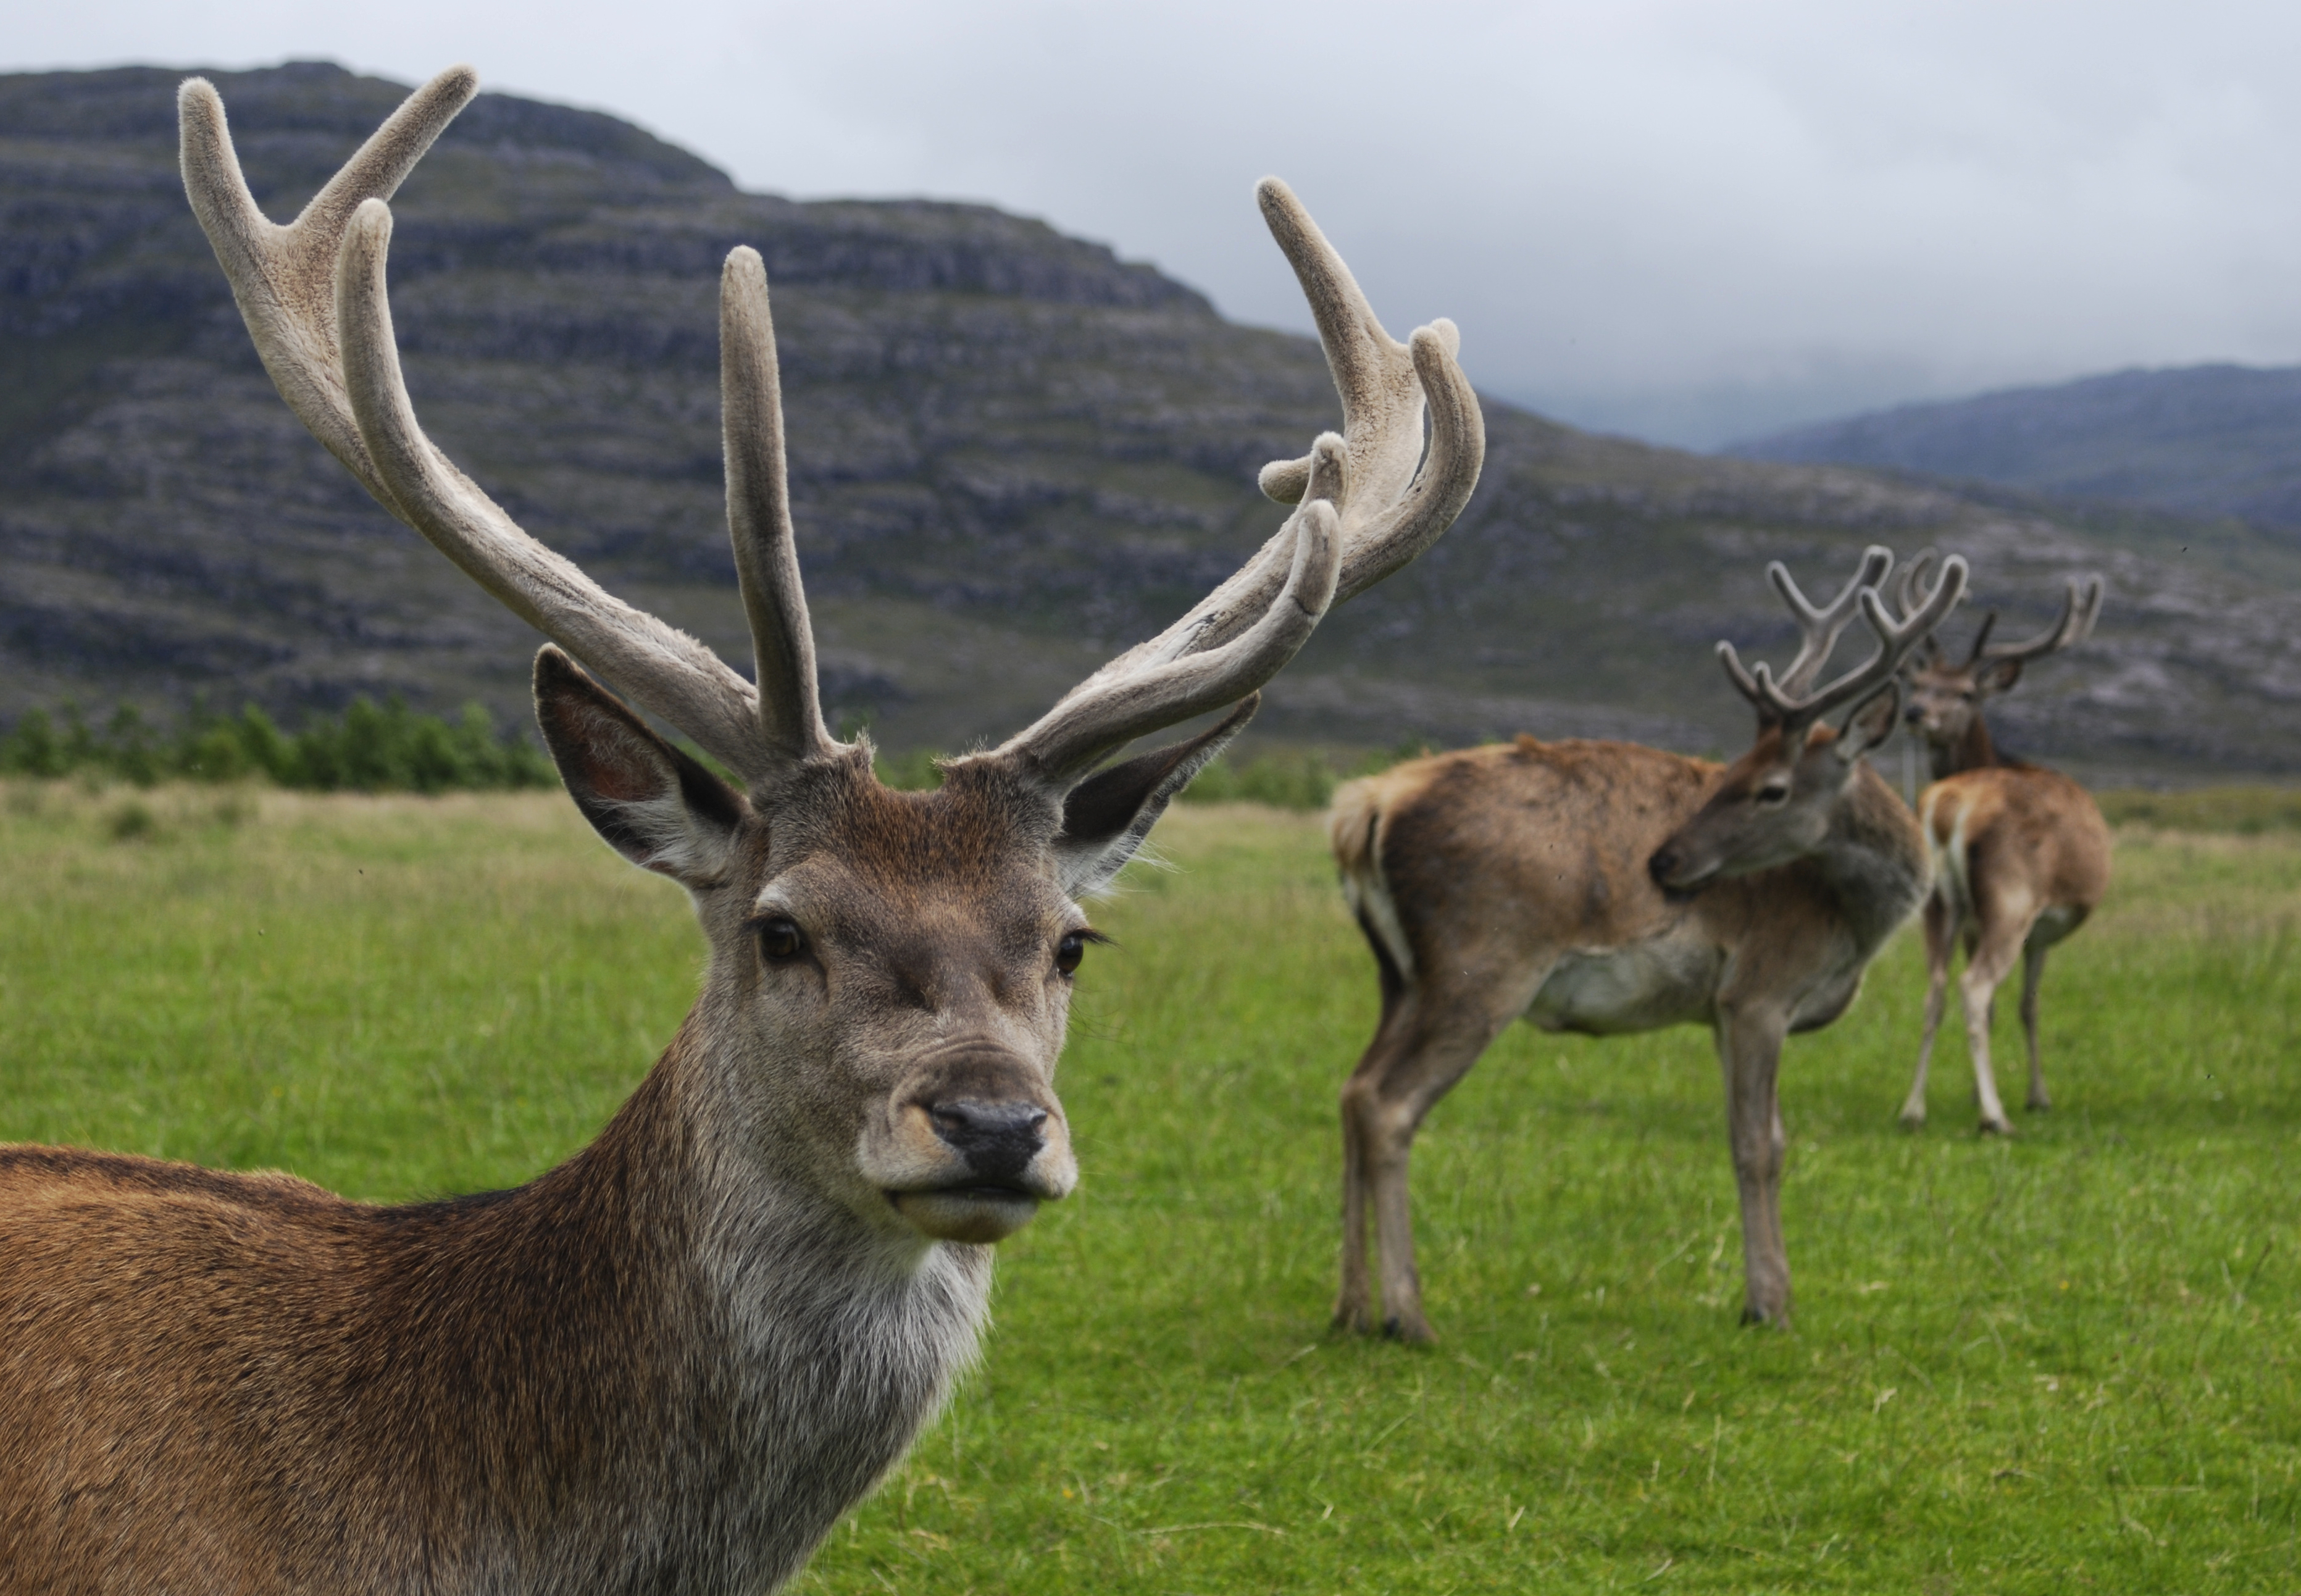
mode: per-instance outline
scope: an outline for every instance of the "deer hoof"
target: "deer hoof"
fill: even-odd
[[[1904,1107],[1899,1116],[1899,1123],[1905,1131],[1914,1132],[1922,1130],[1928,1116],[1923,1106]]]
[[[1374,1328],[1365,1302],[1346,1300],[1337,1302],[1331,1319],[1331,1328],[1352,1334],[1367,1334]]]
[[[1979,1121],[1979,1134],[2010,1137],[2015,1133],[2012,1123],[2003,1118],[1993,1119],[1985,1116]]]
[[[1745,1327],[1778,1329],[1786,1329],[1788,1325],[1788,1313],[1786,1306],[1770,1310],[1763,1308],[1753,1303],[1745,1304],[1739,1321]]]
[[[1427,1321],[1418,1312],[1392,1316],[1384,1321],[1383,1333],[1385,1338],[1416,1345],[1434,1345],[1437,1338]]]
[[[2052,1105],[2048,1097],[2041,1092],[2029,1097],[2026,1103],[2026,1107],[2029,1112],[2042,1113],[2050,1110]]]

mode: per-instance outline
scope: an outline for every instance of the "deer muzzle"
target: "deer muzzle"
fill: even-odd
[[[1693,858],[1692,850],[1674,838],[1658,849],[1648,860],[1648,874],[1661,890],[1666,900],[1675,903],[1689,900],[1718,871],[1718,860],[1711,857]]]
[[[864,1165],[896,1211],[919,1232],[935,1240],[983,1243],[998,1241],[1029,1223],[1042,1202],[1060,1199],[1076,1185],[1076,1168],[1061,1109],[1036,1073],[1010,1054],[975,1052],[941,1059],[918,1071],[891,1099],[889,1121],[865,1137]]]

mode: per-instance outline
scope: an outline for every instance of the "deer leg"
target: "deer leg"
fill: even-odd
[[[1729,1137],[1742,1213],[1745,1274],[1745,1323],[1786,1325],[1790,1308],[1790,1277],[1779,1214],[1779,1184],[1787,1144],[1779,1116],[1777,1084],[1779,1050],[1786,1027],[1778,1015],[1722,1006],[1716,1035],[1726,1088]]]
[[[2009,971],[2021,944],[2017,937],[2005,935],[2002,927],[1987,927],[1959,982],[1973,1070],[1981,1131],[1990,1133],[2011,1134],[2012,1128],[1997,1093],[1991,1060],[1990,1032],[1996,990]]]
[[[1343,1243],[1339,1288],[1333,1315],[1333,1325],[1363,1334],[1375,1327],[1368,1250],[1368,1209],[1369,1194],[1367,1152],[1370,1121],[1376,1116],[1380,1082],[1412,1050],[1419,1007],[1414,989],[1400,974],[1375,941],[1383,975],[1382,1011],[1376,1032],[1342,1091],[1340,1108],[1343,1150]]]
[[[2021,1015],[2025,1032],[2028,1051],[2029,1079],[2026,1107],[2029,1111],[2043,1111],[2051,1107],[2042,1070],[2037,1028],[2039,990],[2049,945],[2032,940],[2024,944],[2024,982],[2021,1003]]]
[[[1926,1092],[1930,1060],[1939,1024],[1945,1011],[1950,965],[1956,938],[1955,914],[1947,898],[1937,890],[1926,901],[1923,923],[1929,979],[1921,1039],[1912,1084],[1899,1116],[1902,1125],[1913,1130],[1922,1126],[1927,1116]]]
[[[1356,1074],[1343,1089],[1341,1105],[1343,1154],[1343,1238],[1339,1288],[1331,1322],[1337,1328],[1361,1334],[1374,1328],[1367,1248],[1367,1184],[1363,1122],[1369,1098],[1360,1089],[1362,1077]]]
[[[1503,1006],[1498,1013],[1463,1000],[1443,1002],[1427,1002],[1407,1042],[1386,1069],[1367,1080],[1359,1110],[1362,1178],[1371,1199],[1378,1251],[1383,1333],[1405,1341],[1426,1343],[1436,1340],[1423,1309],[1410,1214],[1409,1168],[1413,1139],[1427,1114],[1466,1074],[1518,1009]]]

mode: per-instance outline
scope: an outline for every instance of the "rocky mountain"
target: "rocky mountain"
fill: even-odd
[[[1802,428],[1732,446],[1727,452],[1751,459],[1861,465],[1980,481],[2064,497],[2145,505],[2188,515],[2238,518],[2301,546],[2301,368],[2255,368],[2223,363],[2169,370],[2130,370],[2056,385],[1999,391],[1958,401],[1904,406]]]
[[[980,207],[917,202],[800,203],[741,192],[712,167],[609,117],[487,95],[467,110],[397,199],[392,290],[411,389],[433,437],[527,526],[625,596],[745,657],[720,505],[715,299],[718,260],[738,241],[761,248],[775,294],[801,550],[834,714],[871,718],[886,745],[951,747],[1013,730],[1103,657],[1163,624],[1266,537],[1282,514],[1252,489],[1254,470],[1335,423],[1335,400],[1315,343],[1226,322],[1187,287],[1042,225]],[[1761,571],[1777,556],[1820,587],[1871,541],[1962,549],[1975,559],[1982,598],[2042,625],[2066,572],[2104,570],[2112,597],[2096,642],[2037,671],[2006,707],[2006,741],[2104,773],[2301,769],[2301,552],[2238,524],[2086,511],[1838,469],[1703,457],[1593,436],[1490,404],[1488,469],[1463,521],[1418,564],[1336,614],[1271,694],[1263,736],[1364,746],[1512,733],[1627,735],[1701,750],[1742,744],[1748,717],[1710,658],[1715,639],[1778,652],[1788,633]],[[290,418],[264,378],[182,196],[174,164],[173,71],[138,69],[0,79],[0,717],[39,703],[262,704],[286,717],[368,693],[445,708],[473,696],[519,715],[534,637],[371,503]],[[289,215],[405,91],[321,64],[215,77],[260,204]]]

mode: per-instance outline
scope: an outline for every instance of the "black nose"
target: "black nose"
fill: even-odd
[[[965,1157],[974,1175],[989,1182],[1018,1182],[1030,1162],[1044,1144],[1042,1128],[1049,1116],[1046,1108],[1023,1101],[955,1099],[931,1104],[926,1110],[940,1139]]]
[[[1672,849],[1664,847],[1651,856],[1648,866],[1649,873],[1658,885],[1667,886],[1679,862],[1678,857]]]

